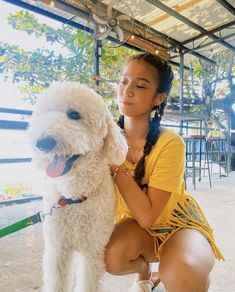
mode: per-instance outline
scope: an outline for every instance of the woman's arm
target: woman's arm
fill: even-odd
[[[170,197],[171,192],[166,191],[158,189],[149,186],[147,194],[145,194],[139,187],[133,178],[129,174],[127,169],[124,164],[119,167],[111,166],[111,170],[115,175],[115,181],[117,185],[122,196],[136,221],[138,222],[141,227],[146,228],[151,227],[167,203]]]

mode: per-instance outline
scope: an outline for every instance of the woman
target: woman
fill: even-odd
[[[130,57],[125,66],[121,78],[118,91],[118,103],[121,114],[119,124],[124,131],[128,143],[129,149],[125,163],[120,166],[111,165],[111,172],[117,186],[117,208],[115,229],[106,250],[105,260],[107,271],[118,276],[137,272],[138,276],[128,292],[146,292],[152,290],[159,280],[153,281],[150,269],[150,262],[159,261],[159,277],[168,292],[200,292],[207,291],[209,286],[209,275],[214,265],[214,258],[223,259],[214,242],[212,231],[199,207],[195,201],[184,189],[185,146],[181,137],[171,130],[161,127],[160,123],[173,80],[173,73],[169,64],[158,57],[148,53],[142,53]]]

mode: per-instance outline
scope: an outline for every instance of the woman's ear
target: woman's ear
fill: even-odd
[[[164,102],[166,98],[166,93],[165,92],[163,93],[158,93],[155,98],[154,101],[155,99],[154,105],[157,106],[161,104],[163,103],[161,102]]]

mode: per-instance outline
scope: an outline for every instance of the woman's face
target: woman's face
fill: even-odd
[[[150,114],[154,105],[160,104],[161,102],[157,94],[156,71],[154,67],[147,63],[143,61],[136,60],[132,60],[125,66],[122,74],[118,89],[118,104],[120,112],[125,116],[133,116],[131,117],[144,116],[149,117]]]

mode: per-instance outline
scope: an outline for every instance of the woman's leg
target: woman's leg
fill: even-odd
[[[214,265],[214,255],[211,247],[207,239],[202,234],[195,230],[191,229],[181,229],[174,234],[169,239],[162,247],[160,256],[159,275],[168,292],[204,292],[208,290],[209,286],[209,275]]]
[[[106,251],[105,257],[106,269],[109,273],[117,275],[122,275],[134,273],[139,273],[139,280],[149,279],[150,275],[150,271],[149,262],[153,262],[156,261],[154,250],[154,240],[145,229],[141,228],[135,220],[131,219],[126,219],[116,225],[115,229],[107,246]]]

